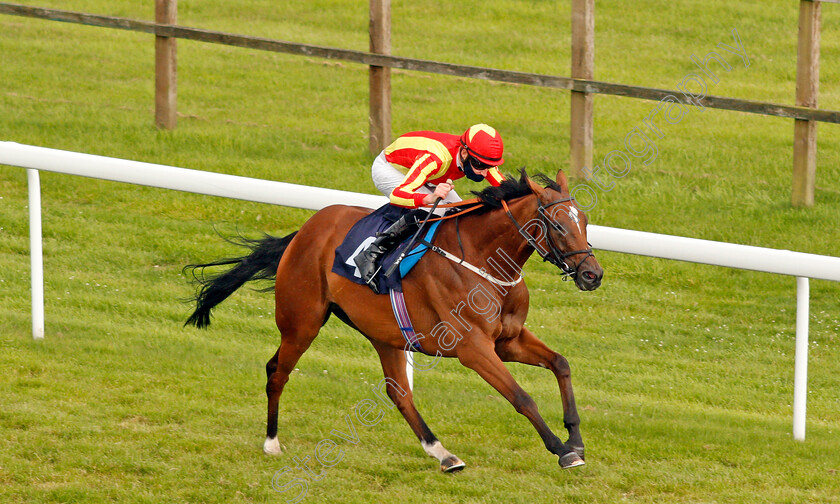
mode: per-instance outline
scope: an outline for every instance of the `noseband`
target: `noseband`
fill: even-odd
[[[503,199],[502,204],[508,216],[529,245],[534,248],[541,257],[564,271],[563,281],[576,277],[579,268],[589,257],[594,256],[591,248],[567,252],[562,251],[554,242],[550,232],[546,229],[546,241],[549,251],[544,251],[539,245],[536,238],[522,227],[508,208],[507,204]],[[544,224],[550,226],[562,234],[566,232],[548,213],[548,209],[555,205],[572,201],[571,196],[543,205],[538,198],[540,221]],[[587,254],[578,263],[570,265],[566,260],[570,257],[579,254]]]

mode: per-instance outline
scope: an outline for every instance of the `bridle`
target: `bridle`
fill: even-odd
[[[508,216],[529,245],[534,248],[541,257],[561,269],[564,273],[563,280],[575,278],[581,265],[590,257],[594,257],[591,246],[587,249],[565,252],[555,244],[550,232],[545,228],[546,236],[545,240],[549,247],[548,251],[543,250],[539,245],[536,238],[521,226],[509,209],[506,202],[502,200],[502,205]],[[554,201],[545,205],[538,199],[538,211],[541,222],[564,234],[569,231],[564,230],[549,214],[549,209],[555,205],[569,202],[573,200],[572,196]],[[576,264],[572,261],[567,262],[567,259],[578,254],[587,254]]]

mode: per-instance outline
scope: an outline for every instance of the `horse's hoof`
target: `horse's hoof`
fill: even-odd
[[[277,438],[266,438],[263,448],[264,452],[269,455],[280,455],[283,453],[283,449],[280,444]]]
[[[584,448],[583,446],[575,447],[573,446],[572,448],[574,452],[578,454],[579,455],[581,459],[585,460],[585,453]]]
[[[460,471],[464,469],[465,463],[456,456],[452,455],[441,461],[440,470],[445,473],[451,473]]]
[[[562,469],[566,469],[584,465],[586,464],[579,454],[573,451],[560,457],[558,462]]]

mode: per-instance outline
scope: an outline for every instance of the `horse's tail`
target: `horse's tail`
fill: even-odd
[[[194,325],[198,328],[206,328],[210,323],[210,311],[248,281],[266,279],[274,279],[283,253],[298,231],[289,235],[281,238],[267,235],[262,239],[251,240],[240,236],[238,240],[228,240],[233,243],[250,249],[251,253],[242,257],[220,259],[209,263],[187,265],[183,271],[190,272],[200,287],[195,297],[191,301],[196,301],[196,308],[184,325]],[[223,266],[234,265],[231,269],[219,274],[206,276],[204,270],[208,267]]]

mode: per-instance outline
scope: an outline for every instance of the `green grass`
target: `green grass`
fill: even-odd
[[[21,168],[1,167],[0,183],[0,502],[282,502],[292,496],[271,490],[272,475],[298,458],[313,457],[318,442],[345,428],[344,419],[382,377],[372,346],[350,329],[332,320],[300,362],[281,402],[280,434],[288,453],[275,459],[260,453],[264,426],[264,364],[278,345],[272,296],[244,289],[220,306],[210,331],[183,328],[191,287],[180,271],[185,264],[238,253],[214,232],[282,235],[300,227],[311,212],[42,172],[46,289],[46,340],[31,340],[26,173]],[[582,294],[536,259],[525,268],[532,297],[528,326],[571,361],[588,460],[581,470],[562,472],[526,420],[476,375],[450,360],[416,377],[417,407],[444,444],[468,464],[463,473],[444,477],[394,410],[373,427],[358,426],[359,444],[340,443],[345,458],[310,486],[305,502],[613,503],[840,502],[840,402],[835,381],[840,371],[840,286],[812,280],[807,438],[803,444],[792,439],[795,284],[794,278],[596,251],[607,273],[601,290]],[[153,42],[148,35],[4,16],[0,18],[0,140],[372,194],[367,147],[367,71],[363,66],[179,41],[179,128],[167,133],[153,128]],[[636,165],[588,214],[595,224],[838,256],[837,216],[840,212],[840,132],[835,125],[820,124],[816,206],[807,210],[789,206],[793,126],[789,120],[709,110],[690,113],[657,141],[658,158],[647,166]],[[796,2],[683,2],[599,2],[596,14],[596,79],[672,89],[693,68],[689,55],[703,56],[737,28],[752,61],[749,69],[735,64],[710,93],[792,104],[795,86]],[[569,3],[494,1],[443,4],[438,2],[393,3],[393,54],[404,56],[568,76],[569,60]],[[505,136],[507,168],[551,173],[568,165],[568,93],[395,70],[393,77],[393,133],[422,128],[456,132],[479,120],[496,126]],[[180,24],[356,50],[367,49],[367,4],[356,2],[197,2],[179,1]],[[652,102],[597,96],[595,158],[623,146],[624,137],[652,110]],[[820,107],[840,109],[837,57],[840,9],[824,4]],[[511,370],[558,434],[563,428],[556,380],[544,370],[512,365]],[[92,0],[41,0],[21,3],[151,20],[154,3]],[[459,180],[459,191],[476,186]]]

